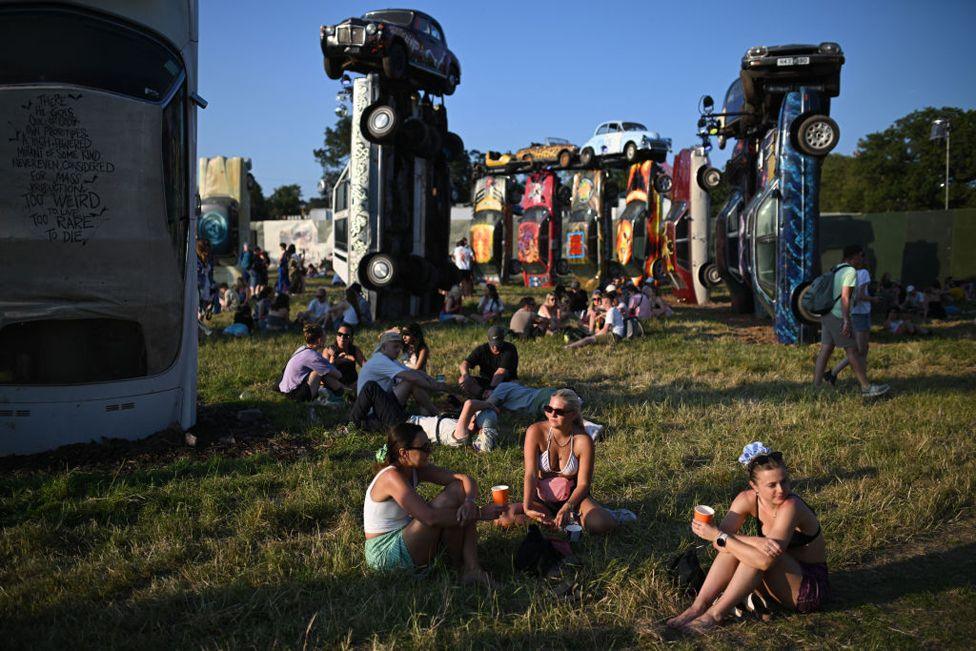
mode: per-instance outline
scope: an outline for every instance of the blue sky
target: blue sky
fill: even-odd
[[[542,1],[537,2],[440,0],[400,4],[429,12],[442,24],[448,44],[461,61],[462,83],[447,103],[451,128],[462,136],[468,149],[515,149],[548,136],[566,137],[581,145],[600,121],[618,118],[640,121],[674,140],[675,149],[695,143],[698,97],[710,93],[719,104],[746,48],[758,44],[839,42],[847,55],[840,94],[831,110],[842,131],[838,152],[850,153],[861,136],[887,127],[896,119],[922,106],[976,108],[976,63],[972,33],[976,23],[976,2],[971,0],[920,2],[905,1],[749,2],[716,2]],[[305,199],[315,196],[320,170],[310,151],[321,146],[323,129],[335,123],[335,97],[340,85],[323,75],[318,26],[388,5],[328,0],[318,1],[202,0],[200,11],[200,94],[211,103],[199,117],[199,155],[250,155],[254,174],[267,195],[277,185],[300,183]],[[714,158],[723,163],[726,155],[715,149]]]

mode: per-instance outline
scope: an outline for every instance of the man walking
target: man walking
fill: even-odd
[[[458,242],[452,254],[455,265],[460,272],[462,296],[470,296],[473,294],[473,281],[472,272],[473,250],[468,246],[466,238],[462,238]]]
[[[876,397],[888,393],[890,386],[883,384],[873,384],[868,381],[864,362],[859,353],[858,345],[853,336],[853,328],[851,318],[851,309],[856,301],[855,293],[857,274],[855,266],[863,257],[863,248],[859,245],[848,245],[843,252],[843,262],[834,269],[833,285],[834,307],[821,318],[821,348],[816,361],[814,376],[814,386],[819,387],[824,379],[825,371],[831,355],[835,347],[843,348],[848,361],[860,383],[863,397]]]

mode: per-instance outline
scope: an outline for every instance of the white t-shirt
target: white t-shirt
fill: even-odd
[[[871,280],[870,274],[867,269],[863,268],[857,270],[855,290],[854,289],[855,302],[849,311],[853,314],[871,314],[871,303],[867,300],[860,300],[860,295],[862,286],[867,286]]]
[[[439,416],[428,416],[412,415],[407,418],[407,422],[420,426],[424,431],[431,443],[446,445],[450,447],[458,447],[464,444],[464,441],[458,440],[454,437],[454,433],[458,420],[454,418]]]
[[[463,246],[456,246],[453,252],[453,256],[456,267],[460,270],[470,270],[473,253],[469,247]]]
[[[611,332],[621,338],[623,338],[625,333],[623,316],[617,306],[613,306],[607,311],[606,320],[611,325]]]
[[[377,352],[365,363],[359,373],[357,384],[357,392],[361,391],[367,381],[376,381],[384,390],[389,392],[393,386],[393,381],[396,376],[407,369],[403,364],[386,356],[381,352]]]

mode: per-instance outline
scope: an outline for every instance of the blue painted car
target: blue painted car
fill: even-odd
[[[641,123],[619,120],[601,123],[596,129],[593,136],[584,144],[580,151],[580,161],[583,166],[590,166],[597,157],[621,157],[629,164],[649,159],[659,163],[664,163],[671,148],[671,138],[661,138],[659,133],[649,130]]]

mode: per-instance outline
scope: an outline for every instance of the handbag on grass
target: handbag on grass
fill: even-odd
[[[705,573],[701,567],[697,554],[696,546],[691,546],[683,553],[672,559],[668,566],[668,573],[683,595],[696,596],[700,590],[705,580]]]

